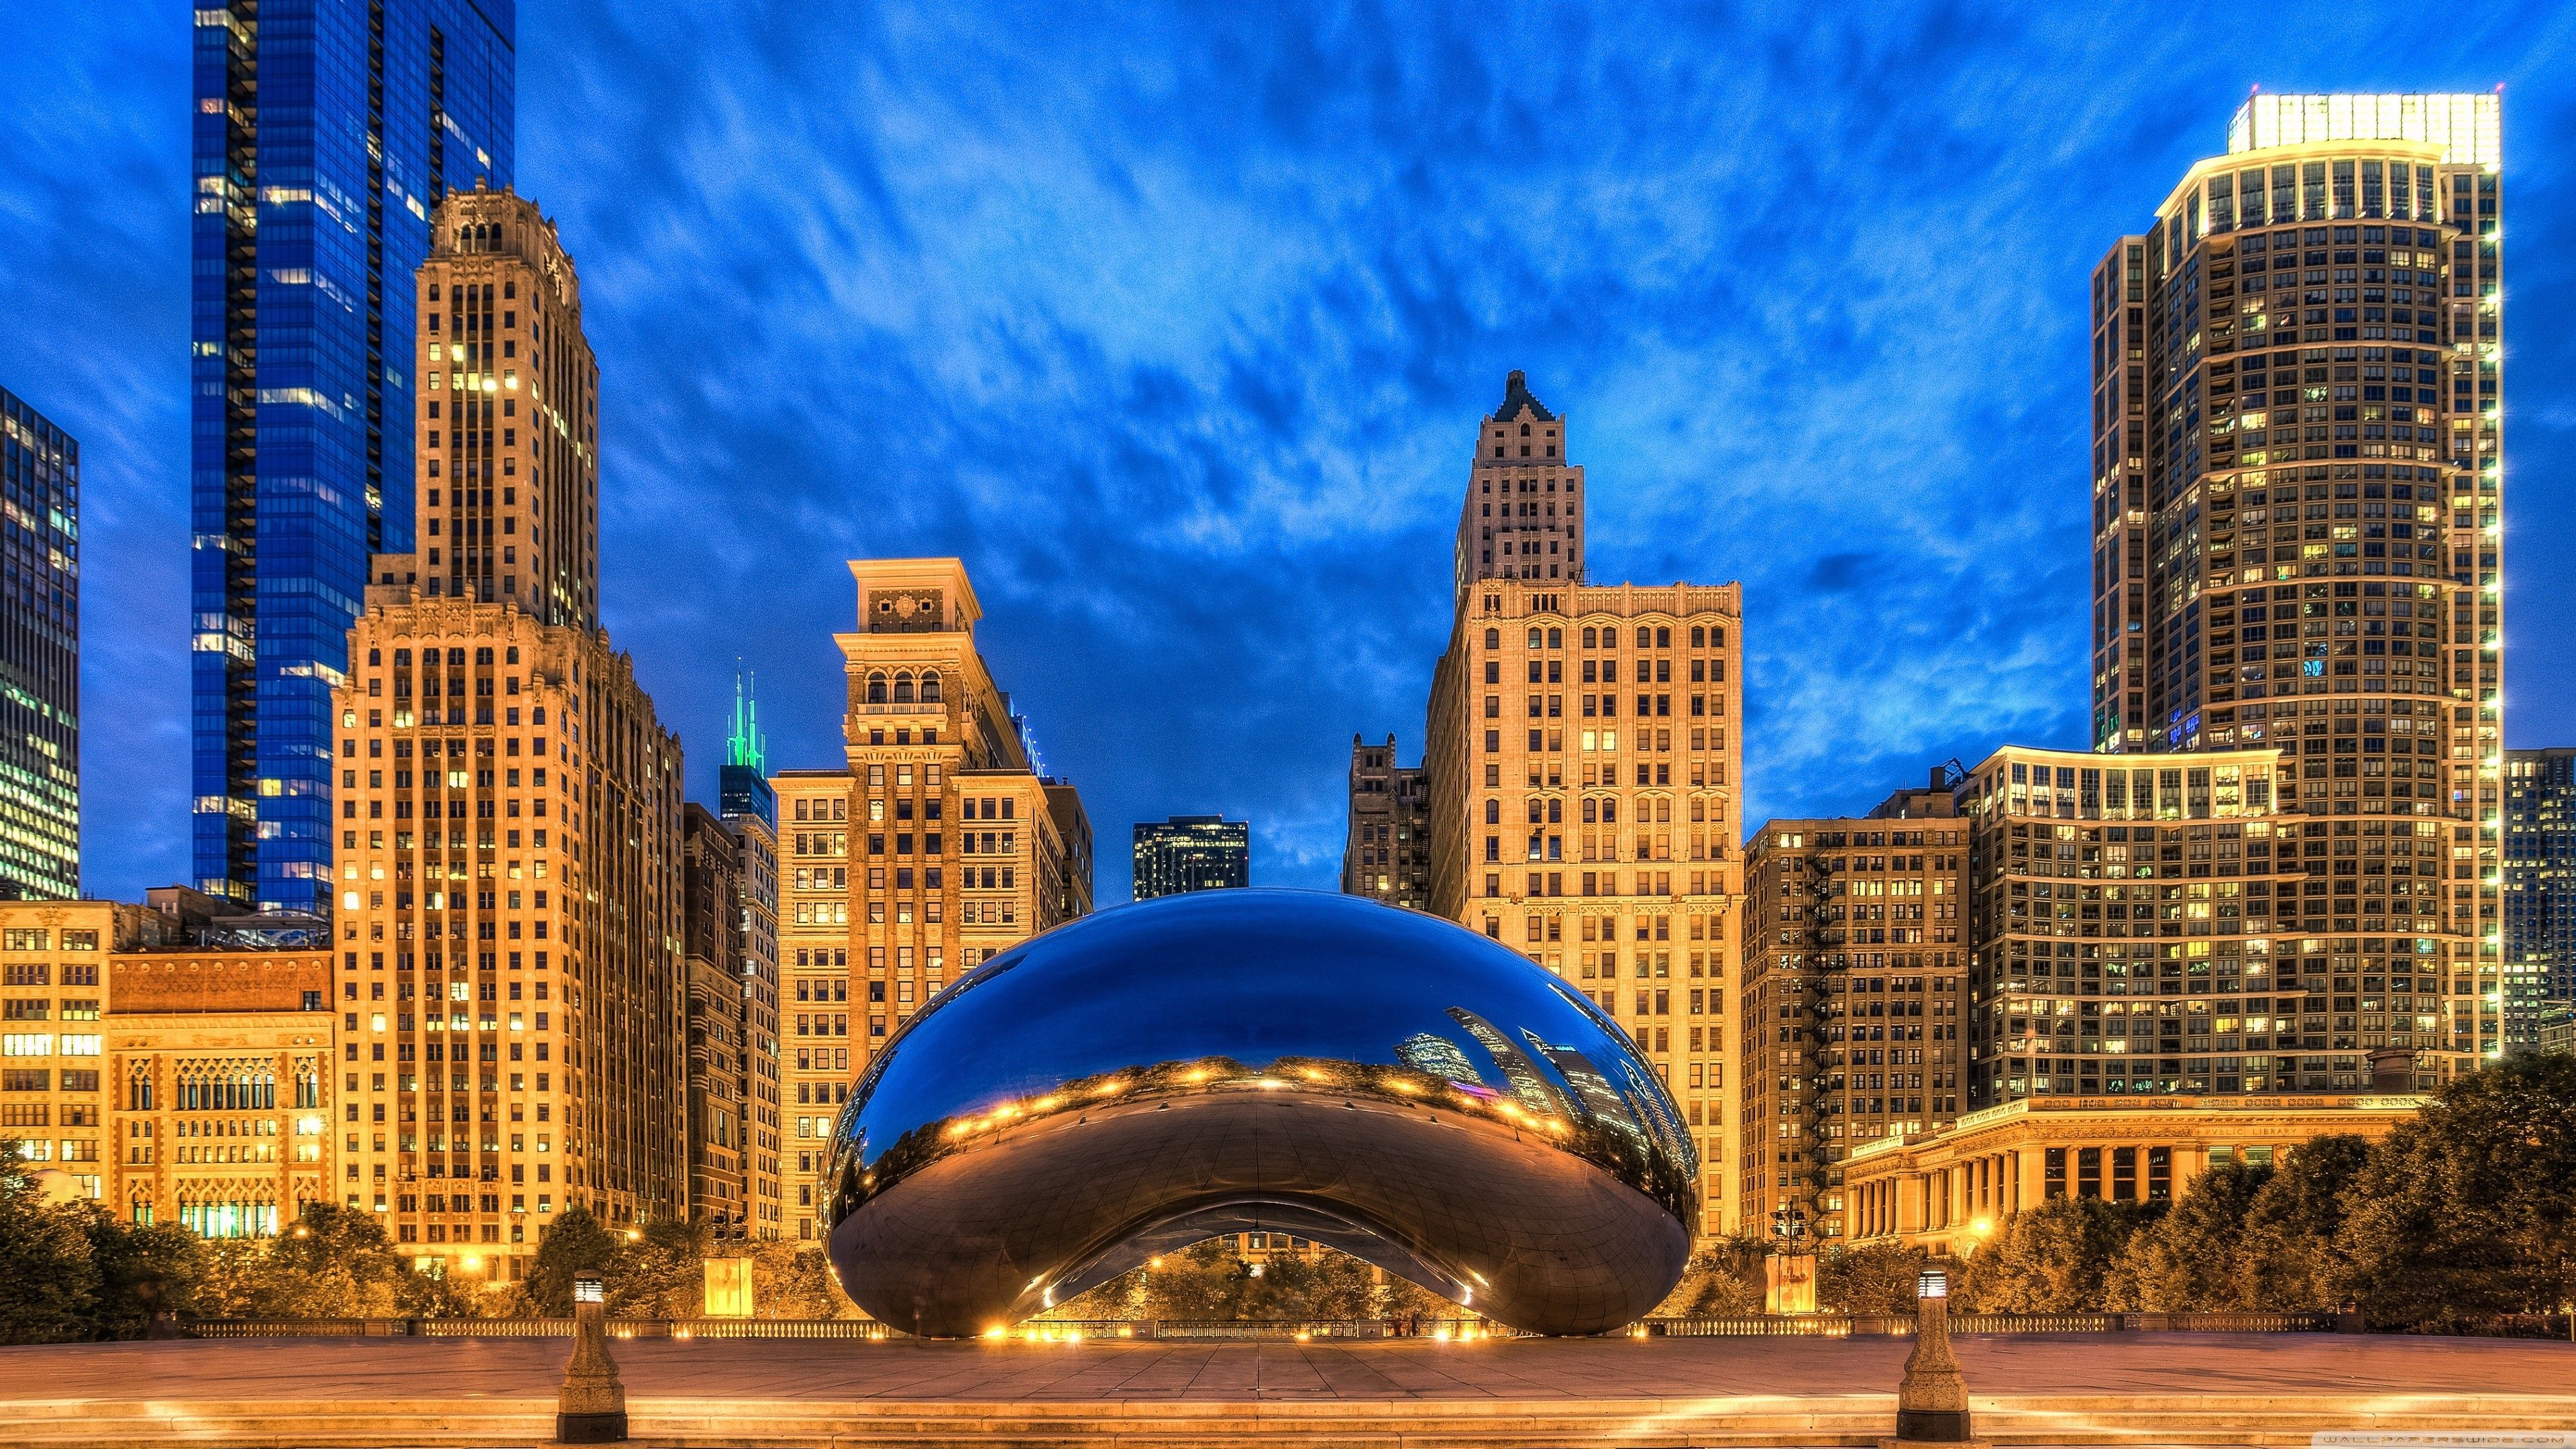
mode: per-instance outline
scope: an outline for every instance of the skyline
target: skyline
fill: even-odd
[[[1054,771],[1076,782],[1102,831],[1178,813],[1252,817],[1267,883],[1330,887],[1340,864],[1348,735],[1394,731],[1409,763],[1449,613],[1446,544],[1476,425],[1515,366],[1570,424],[1568,456],[1592,481],[1593,581],[1746,583],[1748,830],[1773,815],[1854,813],[1953,754],[1972,765],[1998,743],[2081,747],[2085,713],[2085,276],[2104,245],[2139,225],[2189,162],[2218,152],[2247,78],[2273,89],[2483,89],[2505,80],[2516,237],[2556,237],[2572,210],[2564,161],[2525,139],[2564,132],[2575,106],[2547,63],[2576,49],[2576,22],[2496,27],[2446,51],[2401,26],[2312,57],[2294,73],[2237,77],[2193,53],[2119,95],[2093,95],[2079,73],[2026,101],[2061,124],[2002,134],[1990,108],[2012,71],[2056,75],[2093,32],[2023,26],[2027,64],[1978,67],[2014,26],[1837,49],[1831,33],[1773,47],[1747,80],[1680,35],[1610,36],[1579,64],[1522,70],[1549,35],[1452,20],[1394,39],[1357,20],[1313,35],[1177,34],[1140,97],[1101,79],[1119,46],[1003,55],[893,19],[857,38],[855,70],[879,117],[743,113],[763,72],[825,98],[829,45],[710,32],[681,76],[619,16],[532,4],[520,15],[520,178],[581,264],[601,369],[606,624],[689,747],[689,795],[713,801],[734,656],[761,676],[778,769],[832,763],[846,557],[959,554],[988,602],[981,642]],[[186,877],[186,24],[108,43],[75,14],[8,19],[14,50],[67,57],[5,120],[19,167],[0,180],[11,255],[0,298],[34,329],[0,341],[0,379],[80,439],[87,467],[86,884],[115,898]],[[2508,746],[2564,743],[2572,564],[2531,543],[2570,522],[2567,263],[2515,242]],[[1843,82],[1808,113],[1778,99],[1823,65]],[[1769,100],[1782,145],[1724,149]],[[1900,62],[1957,69],[1949,86],[1904,93]],[[1662,63],[1654,93],[1612,96],[1622,66]],[[1767,282],[1759,247],[1821,241]],[[987,107],[987,82],[1062,105]],[[1994,385],[1958,363],[1971,344],[1995,349]],[[1107,851],[1100,895],[1122,898],[1125,860]],[[2400,33],[2420,64],[2392,72],[2378,57]],[[1838,514],[1801,527],[1821,482]],[[1047,229],[1108,222],[1089,247]],[[784,491],[725,495],[765,471]],[[1502,195],[1538,164],[1535,201]]]

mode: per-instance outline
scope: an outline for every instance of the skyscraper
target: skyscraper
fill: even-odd
[[[2430,939],[2474,1014],[2446,1015],[2442,1051],[2490,1056],[2501,1050],[2497,881],[2500,840],[2500,97],[2493,95],[2255,96],[2234,117],[2225,154],[2194,165],[2142,234],[2118,240],[2093,275],[2093,741],[2103,751],[2280,749],[2280,810],[2295,813],[2308,878],[2298,896],[2300,929],[2364,956],[2411,931],[2410,957]],[[2393,854],[2434,842],[2432,879],[2350,870],[2343,858]]]
[[[787,997],[780,1005],[789,1124],[788,1208],[801,1241],[816,1236],[820,1174],[835,1112],[874,1051],[930,1000],[988,959],[1083,910],[1091,903],[1090,828],[1071,784],[1035,773],[1024,728],[975,643],[981,608],[959,559],[853,559],[858,627],[836,637],[846,669],[845,759],[836,767],[788,770],[770,778],[780,807],[783,901],[779,926]]]
[[[1396,765],[1396,739],[1391,733],[1382,744],[1369,744],[1355,733],[1348,779],[1348,820],[1340,890],[1412,909],[1426,909],[1430,899],[1430,803],[1428,778],[1422,768]]]
[[[0,567],[6,574],[0,609],[0,899],[69,899],[79,896],[80,765],[79,620],[79,455],[77,442],[5,389],[0,389]]]
[[[2504,1027],[2508,1051],[2528,1051],[2539,1047],[2539,1024],[2546,1005],[2576,1003],[2576,748],[2552,748],[2506,752],[2502,900]]]
[[[512,192],[452,190],[436,212],[438,247],[416,274],[416,304],[427,316],[417,417],[416,552],[379,554],[348,647],[352,671],[336,693],[336,994],[358,1090],[341,1147],[344,1201],[374,1213],[403,1251],[446,1257],[454,1269],[516,1278],[554,1215],[576,1204],[624,1224],[689,1215],[682,750],[596,618],[596,370],[581,332],[578,278],[549,221]]]
[[[348,628],[360,610],[370,555],[412,550],[416,380],[429,370],[416,347],[414,272],[430,253],[431,214],[448,192],[512,179],[514,0],[208,0],[195,14],[191,525],[193,859],[199,888],[242,909],[328,910],[332,853],[331,695],[349,678]]]
[[[1249,886],[1249,821],[1227,822],[1217,815],[1173,816],[1162,822],[1138,822],[1133,828],[1132,899],[1139,901],[1194,891]]]
[[[1626,1027],[1681,1104],[1703,1169],[1704,1232],[1734,1226],[1736,1092],[1727,1079],[1727,992],[1738,979],[1742,866],[1736,797],[1741,774],[1741,597],[1738,585],[1592,586],[1581,583],[1580,471],[1563,460],[1563,426],[1512,373],[1502,408],[1481,422],[1454,561],[1462,587],[1447,649],[1434,672],[1424,767],[1430,783],[1430,909],[1505,942],[1568,981]]]
[[[777,1238],[785,1232],[783,1177],[783,1069],[780,1038],[779,834],[777,801],[765,775],[765,740],[757,723],[756,702],[739,683],[727,741],[727,755],[719,771],[719,816],[735,840],[739,861],[739,910],[733,926],[741,999],[747,1075],[742,1124],[744,1169],[751,1205],[750,1237]]]
[[[1817,1243],[1847,1237],[1846,1162],[1867,1143],[1945,1126],[1965,1111],[1966,1048],[1959,1031],[1970,996],[1964,926],[1968,859],[1966,825],[1956,814],[1949,771],[1935,767],[1927,784],[1896,791],[1863,817],[1770,820],[1758,830],[1747,854],[1747,960],[1739,1005],[1744,1021],[1762,1024],[1740,1044],[1745,1120],[1770,1125],[1768,1140],[1745,1143],[1739,1221],[1756,1232],[1778,1224],[1775,1214],[1795,1214]]]
[[[1483,421],[1456,536],[1455,553],[1456,598],[1462,608],[1470,585],[1482,579],[1577,582],[1583,578],[1582,469],[1565,461],[1565,421],[1549,410],[1528,390],[1524,371],[1508,373],[1505,397],[1497,410]]]

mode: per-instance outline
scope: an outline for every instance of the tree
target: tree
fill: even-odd
[[[2346,1196],[2370,1157],[2370,1142],[2356,1135],[2332,1135],[2311,1139],[2277,1162],[2250,1206],[2237,1256],[2245,1306],[2276,1311],[2330,1308],[2344,1302],[2350,1277],[2343,1241]]]
[[[2136,1214],[2097,1198],[2061,1198],[2013,1216],[1968,1260],[1959,1295],[1980,1312],[2070,1312],[2100,1310],[2106,1301],[2104,1280],[2135,1225]]]
[[[1818,1304],[1829,1311],[1858,1315],[1903,1315],[1915,1312],[1918,1275],[1929,1263],[1928,1253],[1918,1245],[1874,1242],[1865,1246],[1839,1248],[1822,1257],[1818,1270]]]
[[[704,1263],[712,1236],[704,1221],[661,1221],[646,1225],[639,1239],[629,1241],[610,1262],[605,1281],[606,1308],[612,1316],[650,1318],[688,1318],[701,1316],[704,1306]]]
[[[587,1275],[605,1277],[624,1246],[586,1206],[575,1204],[559,1214],[541,1232],[539,1247],[520,1293],[534,1315],[542,1317],[570,1317],[573,1312],[573,1285],[576,1277]]]
[[[326,1202],[307,1202],[295,1224],[263,1250],[251,1246],[230,1267],[241,1299],[235,1311],[254,1317],[318,1318],[407,1316],[419,1294],[412,1266],[396,1252],[372,1214]]]
[[[2376,1146],[2344,1200],[2351,1289],[2374,1324],[2405,1326],[2504,1312],[2554,1309],[2576,1294],[2576,1058],[2554,1055],[2515,1058],[2448,1083],[2419,1116],[2401,1124]]]
[[[825,1252],[789,1241],[772,1241],[746,1246],[753,1261],[754,1307],[759,1317],[793,1319],[844,1319],[860,1317],[859,1309],[842,1293]]]
[[[1761,1312],[1764,1301],[1760,1264],[1768,1249],[1756,1239],[1750,1243],[1722,1242],[1711,1250],[1692,1255],[1674,1288],[1649,1316],[1654,1317],[1722,1317]]]
[[[98,1296],[94,1311],[94,1336],[102,1338],[138,1338],[146,1331],[155,1310],[181,1314],[197,1311],[197,1298],[210,1260],[204,1240],[180,1225],[170,1223],[128,1224],[93,1206],[86,1209],[84,1227],[98,1275]]]
[[[2202,1174],[2170,1210],[2131,1236],[2108,1276],[2107,1295],[2109,1307],[2157,1312],[2220,1310],[2250,1307],[2250,1283],[2239,1264],[2245,1225],[2257,1196],[2271,1176],[2269,1168],[2227,1162]]]
[[[100,1276],[83,1219],[86,1208],[47,1203],[15,1141],[0,1140],[0,1345],[71,1341],[91,1337]]]

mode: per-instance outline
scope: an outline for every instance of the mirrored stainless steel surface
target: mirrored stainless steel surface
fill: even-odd
[[[846,1292],[875,1318],[932,1335],[969,1336],[1022,1319],[1172,1249],[1224,1232],[1281,1230],[1347,1251],[1517,1328],[1560,1335],[1605,1332],[1641,1317],[1679,1280],[1697,1211],[1697,1157],[1673,1101],[1619,1026],[1559,979],[1503,945],[1436,917],[1333,894],[1238,889],[1176,896],[1086,917],[1030,941],[970,973],[905,1024],[873,1060],[837,1121],[825,1181],[830,1255]]]

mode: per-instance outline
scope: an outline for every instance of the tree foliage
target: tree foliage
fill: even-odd
[[[2106,1300],[2111,1309],[2161,1312],[2254,1307],[2238,1260],[2244,1229],[2254,1203],[2271,1176],[2270,1168],[2226,1162],[2201,1175],[2168,1211],[2130,1236],[2107,1275]]]
[[[1978,1311],[2031,1313],[2100,1311],[2106,1302],[2105,1280],[2141,1215],[2139,1211],[2094,1198],[2061,1198],[2013,1216],[1968,1260],[1958,1295]]]
[[[2235,1254],[2241,1306],[2260,1309],[2319,1309],[2341,1304],[2352,1279],[2344,1242],[2345,1203],[2371,1152],[2369,1141],[2353,1134],[2313,1138],[2277,1163],[2251,1203]]]
[[[1823,1254],[1818,1265],[1818,1304],[1825,1311],[1859,1315],[1903,1315],[1915,1311],[1918,1276],[1930,1261],[1927,1251],[1918,1245],[1875,1243],[1856,1247],[1841,1247]]]
[[[2436,1101],[2375,1146],[2345,1197],[2343,1233],[2350,1289],[2374,1324],[2408,1325],[2505,1312],[2553,1310],[2576,1295],[2576,1057],[2555,1054],[2517,1058],[2449,1083]]]

